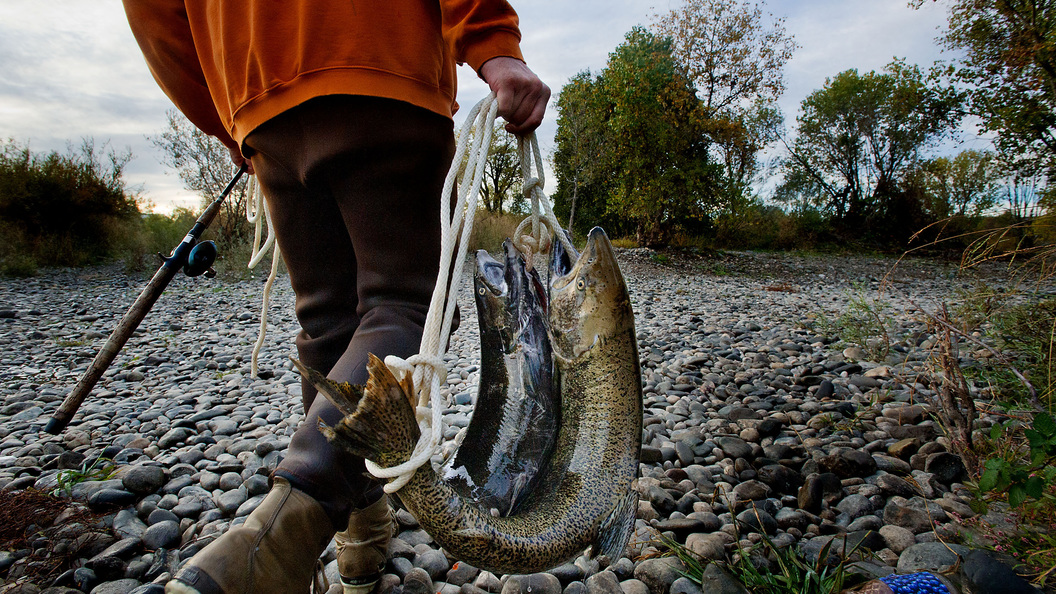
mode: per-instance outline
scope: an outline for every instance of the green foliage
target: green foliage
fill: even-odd
[[[101,481],[110,479],[118,469],[109,458],[96,458],[91,465],[83,464],[79,470],[62,470],[56,475],[57,486],[51,493],[55,496],[70,496],[74,487],[80,483],[90,481]]]
[[[177,208],[170,216],[151,212],[142,215],[136,225],[130,226],[128,238],[121,255],[129,272],[154,271],[160,264],[157,254],[169,254],[173,248],[180,243],[197,219],[197,215],[189,209]]]
[[[667,255],[658,252],[654,252],[650,257],[651,260],[656,263],[663,266],[670,265],[671,263],[671,258]]]
[[[796,546],[779,547],[763,533],[762,541],[747,550],[739,546],[732,560],[719,563],[752,594],[838,594],[846,586],[862,580],[849,571],[847,560],[857,551],[857,547],[843,553],[839,562],[829,564],[834,539],[823,546],[815,562],[808,561]],[[683,575],[698,584],[702,583],[704,566],[698,558],[677,541],[661,535],[659,539],[661,544],[670,550],[686,566]]]
[[[596,79],[588,70],[575,75],[562,89],[557,102],[558,126],[555,138],[557,147],[553,155],[554,168],[557,175],[557,188],[553,195],[555,214],[568,221],[567,228],[583,232],[595,225],[601,225],[611,234],[626,234],[627,230],[612,217],[606,215],[607,193],[605,187],[607,176],[599,158],[604,138],[603,110],[600,104],[601,94],[597,92]]]
[[[984,463],[984,471],[979,481],[979,487],[981,491],[1007,493],[1009,504],[1013,507],[1019,507],[1029,497],[1037,500],[1044,496],[1046,488],[1052,485],[1056,475],[1056,467],[1052,466],[1056,458],[1056,423],[1048,413],[1043,412],[1036,415],[1031,428],[1025,428],[1023,432],[1029,444],[1029,453],[1024,460],[1016,459],[1010,460],[1006,457],[987,459]],[[1003,425],[993,425],[990,434],[991,440],[997,440],[1006,429]]]
[[[983,132],[995,132],[997,149],[1010,161],[1014,169],[1028,168],[1052,170],[1056,162],[1056,28],[1056,7],[1050,2],[1039,0],[947,0],[949,11],[949,29],[941,39],[944,45],[962,56],[948,73],[967,88],[970,111],[981,119]],[[918,6],[924,0],[915,0]]]
[[[977,289],[966,294],[956,316],[969,328],[988,325],[987,333],[997,351],[1003,355],[999,358],[987,357],[974,362],[964,371],[979,384],[988,385],[995,397],[1004,402],[1017,406],[1031,406],[1031,396],[1022,381],[1011,372],[1010,366],[1022,371],[1037,391],[1037,399],[1051,404],[1056,393],[1056,370],[1053,366],[1052,356],[1056,348],[1056,299],[1051,298],[1017,303],[1013,301],[1013,293]]]
[[[852,69],[840,73],[803,101],[796,139],[784,164],[785,179],[777,195],[780,200],[792,205],[816,207],[846,229],[860,231],[862,224],[871,220],[884,220],[904,210],[904,205],[896,204],[904,178],[918,161],[922,150],[948,135],[957,119],[960,97],[952,89],[929,83],[918,68],[896,59],[882,73],[870,72],[863,75]]]
[[[835,539],[831,540],[822,547],[816,561],[810,562],[794,547],[779,548],[764,534],[764,540],[749,550],[740,549],[739,554],[734,561],[725,564],[735,579],[739,580],[752,594],[786,593],[791,594],[836,594],[842,591],[850,576],[845,559],[851,555],[852,551],[834,565],[827,563]],[[778,570],[761,569],[752,561],[753,553],[763,553],[765,557],[775,559]]]
[[[823,315],[818,316],[818,330],[837,337],[844,343],[855,344],[863,348],[870,360],[883,361],[889,353],[893,342],[892,334],[894,326],[893,321],[888,314],[890,304],[882,300],[868,297],[864,285],[855,284],[852,292],[848,294],[849,299],[847,309],[834,320],[829,320]]]
[[[766,145],[776,140],[782,119],[775,103],[784,91],[784,65],[791,57],[796,47],[793,37],[786,32],[783,19],[763,12],[763,4],[738,0],[687,0],[665,14],[656,16],[655,32],[672,39],[672,53],[696,89],[706,115],[705,134],[715,160],[724,166],[724,175],[715,177],[723,203],[750,198],[752,181],[761,168],[757,157]]]
[[[968,484],[976,491],[977,497],[971,501],[972,509],[981,515],[962,521],[968,530],[967,537],[971,546],[984,546],[1013,557],[1021,564],[1021,568],[1039,587],[1043,587],[1056,569],[1056,490],[1053,481],[1056,475],[1053,465],[1056,424],[1048,413],[1040,413],[1030,422],[1016,419],[993,425],[988,433],[975,440],[978,458],[983,459],[979,482]],[[988,509],[987,500],[1007,499],[1012,509],[1004,515],[1006,521],[995,526],[988,515],[983,515]]]
[[[1000,172],[993,153],[988,151],[964,150],[952,158],[940,157],[922,162],[921,167],[924,178],[923,182],[929,194],[928,211],[936,220],[952,216],[977,216],[997,204]]]
[[[0,226],[6,245],[0,249],[0,272],[17,275],[32,274],[39,265],[83,265],[107,260],[119,252],[139,213],[134,196],[127,191],[122,176],[124,167],[131,158],[131,153],[117,153],[111,150],[104,156],[91,139],[86,139],[76,150],[71,146],[66,153],[35,154],[14,140],[0,142]]]
[[[588,225],[614,223],[609,229],[617,236],[633,230],[642,246],[665,245],[680,226],[704,220],[715,203],[714,184],[709,183],[718,168],[709,162],[704,134],[704,112],[685,74],[671,55],[671,42],[636,27],[611,55],[604,71],[595,77],[586,72],[576,77],[562,94],[555,164],[561,182],[554,198],[559,216],[571,215],[573,195],[579,212],[603,215],[599,218],[580,216],[575,220],[586,220]],[[593,157],[595,163],[587,168],[581,138],[593,134],[600,149]]]

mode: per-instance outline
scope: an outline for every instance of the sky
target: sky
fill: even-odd
[[[183,188],[175,172],[161,163],[161,155],[147,139],[165,128],[165,112],[173,106],[153,81],[130,32],[119,0],[3,0],[0,4],[0,139],[12,139],[36,152],[60,150],[89,137],[121,151],[129,147],[135,157],[125,169],[125,180],[162,213],[178,206],[197,206],[201,199]],[[786,92],[779,101],[787,126],[792,127],[801,101],[836,74],[853,67],[862,72],[881,69],[896,56],[927,69],[935,60],[952,58],[941,52],[935,41],[946,21],[944,4],[928,2],[918,11],[908,7],[908,0],[769,0],[763,10],[785,19],[785,27],[800,46],[785,67]],[[679,0],[510,0],[521,17],[522,50],[528,64],[553,90],[551,109],[537,134],[544,154],[552,150],[557,121],[553,104],[562,85],[582,70],[601,71],[612,51],[634,25],[650,25],[656,12],[665,12],[680,5]],[[459,98],[463,114],[488,92],[486,85],[467,67],[459,67]],[[968,138],[967,143],[973,149],[985,140]]]

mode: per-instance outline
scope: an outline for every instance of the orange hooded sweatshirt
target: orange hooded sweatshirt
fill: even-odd
[[[239,146],[251,131],[273,117],[314,97],[333,94],[367,95],[401,100],[451,118],[455,109],[456,63],[467,63],[477,71],[490,58],[505,56],[521,59],[517,16],[506,0],[123,0],[130,25],[155,79],[174,103],[196,126],[232,147]]]

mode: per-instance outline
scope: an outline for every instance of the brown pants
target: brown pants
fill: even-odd
[[[365,384],[367,354],[407,356],[417,353],[439,264],[439,198],[453,152],[453,124],[450,119],[400,101],[361,96],[330,96],[314,99],[267,122],[244,140],[258,179],[266,195],[277,238],[296,296],[296,314],[302,329],[295,342],[302,362],[338,381]],[[336,526],[342,529],[351,509],[362,507],[377,497],[378,483],[366,475],[362,460],[329,444],[317,428],[318,419],[333,426],[342,415],[307,382],[302,382],[306,419],[293,436],[287,455],[275,472],[322,503]]]

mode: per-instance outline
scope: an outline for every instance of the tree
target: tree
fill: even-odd
[[[672,52],[696,89],[708,121],[705,133],[719,161],[724,164],[726,184],[722,191],[728,201],[749,198],[751,184],[759,169],[757,155],[769,144],[775,141],[782,119],[776,107],[776,101],[784,91],[783,69],[796,47],[793,37],[787,34],[782,19],[763,13],[762,4],[739,0],[685,0],[684,4],[663,15],[657,15],[656,32],[672,39]]]
[[[167,111],[167,128],[158,135],[149,137],[150,141],[164,153],[163,163],[175,168],[185,188],[202,196],[204,206],[213,201],[230,182],[234,172],[228,148],[216,138],[208,135],[197,128],[178,111],[172,109]],[[245,217],[246,207],[249,198],[247,180],[242,180],[226,199],[217,220],[220,237],[236,240],[250,239],[251,228]]]
[[[522,180],[518,147],[515,137],[505,131],[502,123],[497,122],[494,127],[480,190],[480,195],[485,209],[490,212],[502,214],[506,210],[519,212],[525,210],[525,199],[520,190]]]
[[[981,118],[983,131],[997,134],[995,145],[1001,153],[1021,164],[1037,161],[1052,174],[1056,164],[1056,5],[1046,0],[949,0],[949,30],[940,40],[946,48],[964,53],[953,73],[954,78],[967,86],[971,112]],[[926,0],[914,0],[918,7]]]
[[[558,146],[554,161],[561,181],[555,199],[560,212],[566,212],[570,182],[577,197],[577,208],[583,207],[583,187],[590,187],[595,208],[604,204],[604,216],[632,229],[642,245],[661,245],[669,241],[678,227],[706,219],[715,205],[712,178],[717,174],[707,155],[702,107],[690,82],[671,54],[671,41],[637,27],[627,34],[626,41],[610,54],[606,68],[596,78],[585,73],[573,80],[559,120]],[[575,144],[575,139],[593,135],[597,145]],[[597,146],[597,150],[587,153],[584,146]],[[589,158],[595,161],[589,168],[583,166]],[[589,114],[575,115],[582,106]],[[583,127],[574,131],[569,128],[575,124]]]
[[[672,52],[677,61],[686,68],[686,75],[695,86],[709,116],[723,116],[729,113],[739,113],[757,103],[770,104],[784,92],[783,66],[791,57],[796,45],[792,37],[785,33],[784,20],[768,15],[765,23],[760,4],[736,0],[686,0],[685,4],[659,17],[655,28],[659,34],[672,38]]]
[[[1006,204],[1008,214],[1016,221],[1024,221],[1041,215],[1045,208],[1045,181],[1042,174],[1035,169],[1027,168],[1020,168],[1009,173],[1005,180],[1005,184],[1003,196]]]
[[[592,212],[594,221],[604,212],[604,204],[598,213],[597,203],[598,176],[598,155],[603,144],[602,127],[600,121],[601,111],[595,103],[597,95],[594,77],[588,70],[577,74],[563,87],[557,100],[558,126],[556,137],[557,148],[553,156],[554,168],[558,173],[558,188],[556,194],[561,194],[565,199],[560,201],[560,214],[567,217],[569,230],[574,228],[577,206],[581,192],[588,203],[588,212]]]
[[[844,224],[862,223],[869,217],[883,217],[888,205],[886,201],[898,195],[901,178],[917,163],[923,150],[950,134],[958,117],[959,95],[950,88],[937,85],[929,86],[918,68],[897,60],[887,66],[884,73],[870,72],[862,76],[853,68],[827,80],[824,87],[811,94],[802,103],[796,139],[784,164],[786,181],[779,195],[787,198],[802,196]]]
[[[754,202],[751,185],[760,170],[759,154],[769,144],[777,140],[784,119],[775,106],[760,101],[747,110],[732,117],[732,119],[712,118],[705,121],[706,136],[711,146],[715,148],[724,167],[723,184],[721,191],[724,201],[728,205]]]
[[[993,153],[988,151],[964,150],[952,158],[940,157],[923,162],[924,183],[929,196],[929,212],[938,219],[952,216],[976,216],[995,205],[998,199],[1000,172]]]

